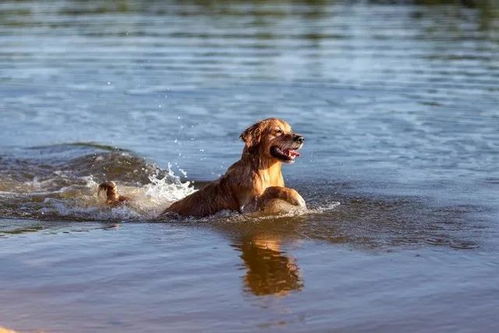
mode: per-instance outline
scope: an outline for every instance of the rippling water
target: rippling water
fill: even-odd
[[[0,325],[27,331],[67,332],[264,331],[428,331],[492,331],[497,330],[499,226],[499,8],[494,1],[464,1],[465,5],[435,1],[395,4],[373,2],[279,1],[3,1],[0,7]],[[299,162],[283,169],[288,185],[299,189],[311,208],[307,215],[257,218],[226,213],[200,220],[157,221],[157,214],[166,206],[224,172],[241,154],[240,132],[251,123],[270,116],[285,118],[307,139]],[[137,199],[131,207],[106,208],[95,194],[98,182],[110,179]]]

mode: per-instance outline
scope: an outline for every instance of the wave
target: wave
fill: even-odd
[[[174,201],[181,199],[195,190],[191,182],[181,180],[173,171],[170,165],[166,169],[162,169],[153,163],[135,155],[130,151],[111,149],[107,146],[80,143],[29,148],[28,156],[0,156],[0,214],[5,217],[15,217],[45,219],[108,220],[153,219]],[[117,182],[121,192],[134,199],[128,206],[109,207],[104,204],[102,199],[97,196],[97,188],[99,183],[106,180],[112,180]]]

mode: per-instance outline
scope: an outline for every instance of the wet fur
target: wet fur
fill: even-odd
[[[101,194],[105,193],[106,203],[110,205],[117,205],[124,202],[129,200],[129,198],[125,196],[120,195],[117,190],[116,184],[112,181],[108,181],[108,182],[101,183],[98,188],[98,196],[101,196]]]
[[[289,124],[282,120],[275,118],[270,118],[258,122],[247,129],[239,136],[245,143],[241,159],[228,168],[227,172],[217,180],[206,185],[196,192],[172,204],[162,215],[174,214],[200,217],[214,214],[222,210],[232,210],[244,213],[254,212],[277,213],[295,208],[306,208],[305,202],[296,190],[285,187],[281,169],[283,162],[290,162],[275,157],[271,152],[271,148],[277,146],[284,149],[300,149],[303,142],[303,137],[293,133]],[[108,204],[119,204],[129,199],[118,194],[116,187],[111,181],[99,185],[99,191],[106,191]]]

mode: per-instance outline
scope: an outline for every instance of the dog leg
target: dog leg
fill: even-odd
[[[288,212],[292,210],[301,209],[306,209],[306,204],[304,200],[301,196],[296,190],[290,188],[284,187],[274,186],[266,189],[262,195],[258,199],[258,210],[268,213],[277,213]]]
[[[118,192],[117,187],[115,183],[111,181],[101,183],[98,188],[98,196],[103,192],[105,192],[106,196],[106,204],[111,205],[117,205],[129,200],[129,198],[125,196],[120,195]]]

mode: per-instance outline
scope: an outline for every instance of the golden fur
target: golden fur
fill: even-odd
[[[194,216],[199,217],[211,215],[222,210],[234,210],[243,213],[260,211],[270,213],[274,213],[289,210],[295,208],[306,208],[305,202],[296,190],[285,187],[281,169],[282,163],[292,163],[299,154],[297,150],[301,148],[304,140],[302,136],[293,133],[289,124],[283,120],[275,118],[270,118],[258,122],[247,129],[239,136],[245,143],[241,159],[228,168],[227,172],[217,180],[212,182],[190,195],[172,204],[163,214],[177,214],[183,216]],[[107,204],[118,204],[129,199],[118,194],[114,183],[108,182],[99,185],[99,191],[107,191]]]

